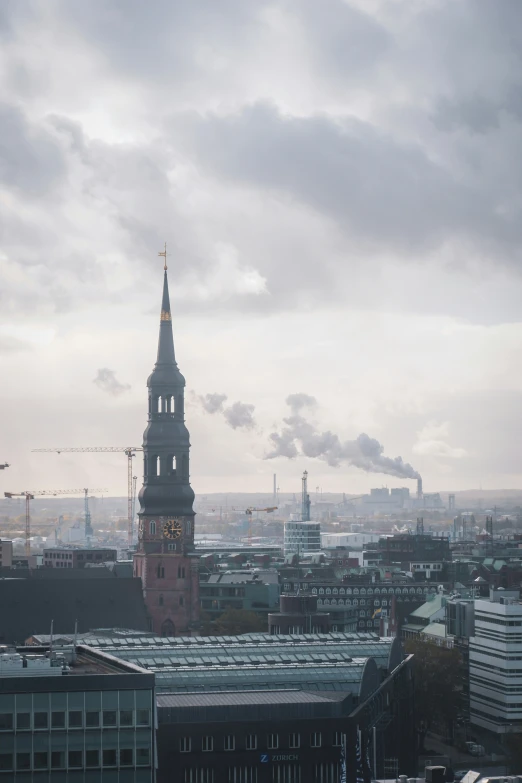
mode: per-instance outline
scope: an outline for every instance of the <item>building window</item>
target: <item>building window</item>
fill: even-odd
[[[120,750],[120,766],[133,766],[133,748],[125,748]]]
[[[83,767],[83,752],[80,750],[70,750],[68,753],[68,767],[79,768]]]
[[[322,732],[313,732],[310,736],[310,746],[316,748],[321,747],[322,742],[321,733]]]
[[[34,730],[41,729],[48,729],[48,712],[34,712]]]
[[[137,725],[142,726],[150,726],[150,709],[139,709],[137,712]]]
[[[48,754],[45,750],[40,752],[35,752],[33,757],[34,761],[34,769],[46,769],[48,766]]]
[[[0,753],[0,770],[13,770],[13,753]]]
[[[233,735],[226,735],[224,739],[224,750],[227,751],[233,751],[235,748],[235,736]]]
[[[18,771],[23,770],[29,770],[31,766],[31,762],[30,753],[26,752],[16,753],[16,763]]]
[[[156,570],[157,572],[157,578],[159,579],[164,578],[164,568],[162,565],[158,565]]]
[[[150,748],[136,748],[136,767],[148,767],[150,764]]]
[[[18,731],[26,729],[30,729],[30,713],[27,713],[17,713],[16,720],[16,728]]]
[[[246,749],[249,750],[256,750],[257,748],[257,735],[251,734],[250,734],[246,736]]]
[[[100,767],[99,758],[99,750],[95,749],[93,750],[86,750],[86,767]]]
[[[117,763],[117,755],[115,749],[104,749],[102,753],[103,763],[103,767],[115,767]]]
[[[268,749],[277,749],[279,746],[279,739],[278,734],[269,734],[267,737],[267,745]]]
[[[137,748],[136,753],[136,766],[150,766],[150,748]]]
[[[133,710],[120,710],[120,727],[128,727],[133,725]]]
[[[168,546],[168,550],[171,551],[176,551],[177,549],[177,544],[175,543],[169,543]]]
[[[185,577],[185,567],[180,567],[182,566],[178,567],[178,579],[184,579]]]
[[[296,748],[300,748],[300,734],[298,733],[291,733],[289,736],[289,747],[294,749]]]
[[[106,727],[112,726],[116,726],[116,711],[108,710],[103,710],[103,726]],[[104,764],[105,766],[105,761]]]
[[[156,534],[156,522],[154,521],[150,521],[149,526],[149,534],[152,536]]]
[[[65,711],[53,711],[51,714],[51,724],[52,728],[65,728]]]
[[[51,769],[60,769],[65,768],[65,751],[51,751]]]
[[[69,728],[81,728],[83,725],[83,715],[82,711],[69,711]]]
[[[191,751],[191,738],[189,737],[181,737],[180,740],[180,752],[185,753],[187,753]]]
[[[86,727],[90,728],[99,727],[100,723],[100,719],[99,712],[95,711],[87,711],[86,714]]]
[[[208,752],[213,751],[213,737],[211,736],[206,736],[202,737],[202,751],[204,752]]]
[[[158,601],[159,606],[163,606],[164,604],[164,599],[162,594],[160,594]]]
[[[333,746],[338,747],[342,746],[343,738],[343,734],[340,732],[335,732],[333,736]]]
[[[5,731],[13,729],[13,713],[0,713],[0,731]]]

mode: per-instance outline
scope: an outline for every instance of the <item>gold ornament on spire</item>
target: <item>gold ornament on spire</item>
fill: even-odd
[[[164,246],[164,250],[159,252],[158,251],[158,256],[164,258],[164,270],[167,271],[167,244],[165,241]]]

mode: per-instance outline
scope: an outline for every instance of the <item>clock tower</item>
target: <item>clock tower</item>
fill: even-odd
[[[189,435],[184,418],[184,402],[185,380],[178,367],[175,357],[165,251],[165,263],[157,361],[148,381],[148,424],[143,437],[144,467],[143,486],[139,493],[140,504],[138,545],[134,560],[134,575],[141,578],[152,631],[161,636],[187,635],[196,632],[199,625],[199,594],[198,561],[194,546],[194,493],[190,485],[189,472]]]

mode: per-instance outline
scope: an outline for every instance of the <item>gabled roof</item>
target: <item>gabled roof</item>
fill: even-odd
[[[443,605],[443,595],[436,595],[433,599],[424,603],[414,611],[410,613],[410,617],[422,618],[423,619],[428,619],[441,610]]]

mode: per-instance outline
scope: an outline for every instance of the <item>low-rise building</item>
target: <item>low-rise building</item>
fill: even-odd
[[[117,550],[106,548],[92,549],[60,547],[54,548],[46,548],[43,552],[43,563],[45,567],[60,568],[84,568],[88,565],[93,564],[101,564],[107,562],[113,562],[117,560]]]
[[[252,612],[265,617],[272,611],[278,608],[280,591],[278,571],[255,569],[241,571],[227,571],[223,573],[211,574],[206,581],[200,580],[199,588],[201,609],[211,618],[215,618],[222,614],[228,609],[240,609]]]
[[[0,654],[0,779],[21,781],[47,780],[53,783],[85,783],[92,781],[151,783],[155,780],[155,721],[154,674],[138,666],[83,646],[75,648],[71,645],[56,653],[47,648],[24,647]]]

